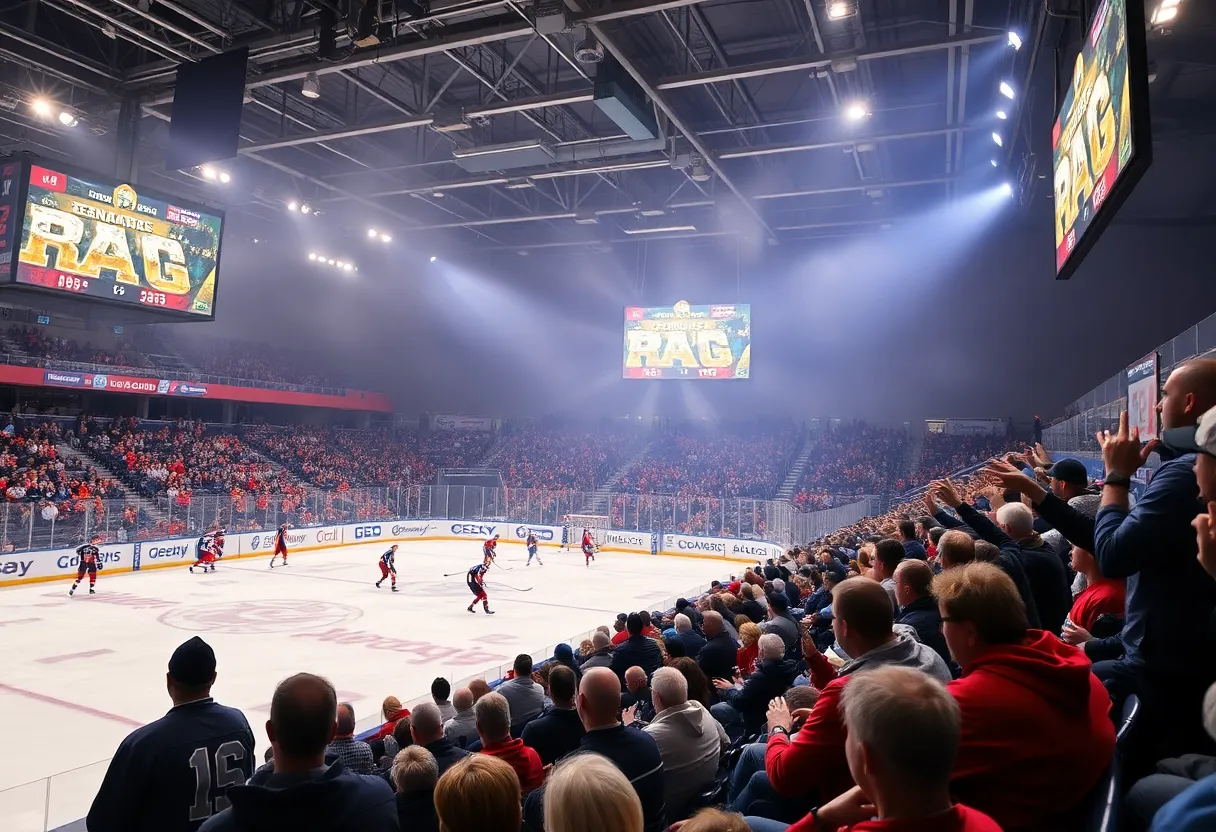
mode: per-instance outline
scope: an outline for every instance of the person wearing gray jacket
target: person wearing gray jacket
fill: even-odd
[[[585,659],[579,667],[584,672],[588,669],[599,667],[610,667],[612,659],[612,647],[609,635],[597,630],[592,637],[594,652]]]
[[[683,819],[692,800],[705,788],[713,783],[718,769],[720,756],[728,745],[728,737],[723,728],[700,703],[688,700],[687,680],[679,670],[665,666],[654,673],[651,680],[651,694],[656,716],[643,730],[652,736],[658,747],[663,762],[666,815],[668,821]]]
[[[510,708],[511,724],[512,729],[520,727],[541,714],[544,708],[545,701],[544,688],[532,679],[533,663],[531,656],[527,654],[518,654],[514,662],[514,677],[498,686],[496,691],[506,699]]]

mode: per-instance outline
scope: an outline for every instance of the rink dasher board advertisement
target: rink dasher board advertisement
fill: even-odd
[[[536,536],[539,546],[553,548],[562,546],[564,527],[506,522],[428,519],[371,521],[333,526],[293,528],[286,531],[289,555],[350,546],[379,545],[385,547],[415,541],[467,541],[480,543],[498,533],[502,544],[524,545],[530,531]],[[600,551],[707,558],[751,562],[779,556],[784,550],[775,544],[759,541],[626,531],[602,531],[597,534]],[[193,564],[196,560],[198,536],[101,545],[102,576]],[[0,554],[0,587],[75,578],[78,565],[75,547]],[[270,557],[274,550],[275,530],[225,535],[224,560]],[[570,549],[578,550],[580,541],[571,541]],[[479,549],[469,551],[476,558]]]

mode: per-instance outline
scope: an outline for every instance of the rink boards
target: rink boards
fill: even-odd
[[[290,554],[347,546],[383,543],[386,547],[398,542],[484,540],[498,534],[502,543],[523,545],[530,531],[543,547],[561,547],[565,530],[563,526],[531,525],[507,522],[432,519],[384,521],[288,529],[287,544]],[[599,533],[599,550],[670,556],[697,557],[749,563],[781,555],[783,548],[770,542],[676,534],[613,530]],[[111,574],[187,565],[195,561],[196,537],[100,545],[103,574]],[[74,547],[0,554],[0,587],[72,578],[77,572],[79,560]],[[223,558],[268,557],[273,551],[274,530],[226,535]]]

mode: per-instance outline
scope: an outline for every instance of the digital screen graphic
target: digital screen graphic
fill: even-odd
[[[144,191],[90,174],[77,175],[32,164],[29,169],[19,250],[12,279],[16,283],[64,293],[194,317],[212,317],[223,223],[222,212]]]
[[[1154,352],[1126,369],[1127,393],[1128,429],[1138,428],[1140,441],[1147,441],[1158,436],[1156,412],[1159,386],[1158,353]]]
[[[623,377],[634,379],[668,379],[691,380],[746,379],[750,377],[751,313],[748,304],[691,305],[684,300],[667,307],[627,307],[625,314]]]
[[[1151,142],[1147,135],[1147,102],[1139,100],[1137,84],[1148,82],[1143,77],[1143,31],[1130,28],[1127,0],[1101,0],[1073,69],[1072,78],[1053,128],[1053,180],[1057,277],[1069,277],[1151,159]],[[1143,162],[1135,175],[1126,175],[1132,162]],[[1101,222],[1095,222],[1106,207]]]

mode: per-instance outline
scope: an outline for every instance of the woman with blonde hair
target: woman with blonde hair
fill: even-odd
[[[567,758],[556,765],[546,784],[544,799],[544,832],[600,832],[605,829],[614,832],[643,832],[643,815],[641,802],[629,781],[613,762],[598,754],[581,753]]]
[[[739,628],[740,639],[742,645],[737,652],[736,665],[740,674],[745,678],[754,672],[759,655],[759,648],[758,643],[761,633],[758,624],[749,622]]]
[[[434,794],[434,804],[441,832],[484,832],[488,830],[517,830],[521,823],[521,794],[518,776],[510,764],[498,758],[484,754],[473,754],[448,769],[438,781]]]

